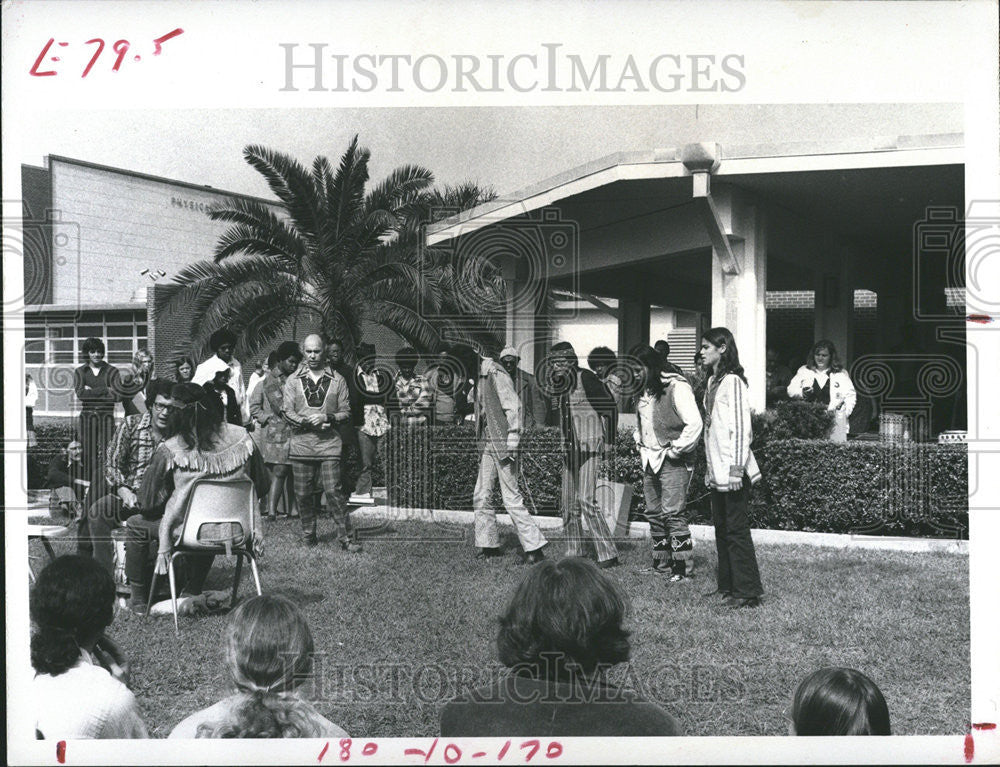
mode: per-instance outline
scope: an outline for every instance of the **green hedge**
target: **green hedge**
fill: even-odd
[[[751,494],[751,520],[753,527],[824,532],[860,532],[882,535],[968,537],[968,469],[966,446],[917,443],[895,445],[872,442],[831,443],[817,438],[829,430],[822,406],[792,402],[753,417],[754,449],[764,477]],[[389,433],[387,479],[390,502],[400,506],[470,510],[480,457],[471,424],[447,427],[395,429]],[[557,429],[538,429],[523,434],[519,482],[529,508],[539,514],[558,515],[561,480],[561,441]],[[28,487],[43,487],[49,459],[74,436],[76,420],[35,418],[37,446],[28,450]],[[634,491],[632,519],[644,519],[641,469],[630,429],[618,433],[613,459],[602,466],[602,476],[630,483]],[[700,443],[687,502],[691,522],[710,523],[703,448]],[[357,452],[350,451],[343,470],[349,483],[358,473]],[[383,471],[377,470],[374,484],[383,484]],[[497,490],[492,503],[502,508]],[[785,438],[790,434],[813,438],[803,439]]]
[[[768,439],[766,435],[787,433],[780,415],[770,413],[755,415],[755,429],[760,426],[754,447],[764,478],[751,493],[751,524],[759,528],[882,535],[968,537],[968,504],[967,450],[961,445],[911,444],[901,446],[870,442],[832,443],[824,440]],[[400,429],[390,434],[391,463],[388,482],[390,502],[401,506],[446,509],[470,509],[479,460],[472,426]],[[545,428],[524,434],[519,482],[530,508],[541,514],[558,515],[561,469],[559,431]],[[644,520],[641,469],[630,430],[621,430],[618,435],[612,460],[602,465],[602,476],[633,485],[632,519]],[[709,495],[704,483],[705,463],[703,447],[699,445],[687,503],[690,522],[710,523]],[[496,508],[502,508],[497,492],[492,500]],[[767,419],[777,428],[763,428]]]

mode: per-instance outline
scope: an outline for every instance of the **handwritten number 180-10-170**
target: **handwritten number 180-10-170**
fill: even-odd
[[[55,68],[39,69],[44,65],[48,67],[53,67],[62,60],[60,56],[48,55],[54,44],[59,48],[69,47],[69,43],[64,41],[56,42],[55,38],[50,38],[43,47],[28,74],[37,77],[57,76],[58,72]],[[96,45],[93,54],[83,71],[80,77],[87,77],[97,62],[105,47],[105,41],[101,38],[94,38],[83,43],[87,45]],[[126,39],[121,39],[114,42],[111,47],[117,56],[110,70],[118,72],[130,48],[130,42]],[[154,48],[151,55],[156,56],[161,54],[164,42],[183,33],[183,29],[177,28],[153,40]],[[143,58],[140,53],[133,56],[133,61],[139,61]]]

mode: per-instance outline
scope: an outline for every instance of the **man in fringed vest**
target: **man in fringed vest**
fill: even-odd
[[[314,334],[306,338],[302,347],[305,364],[295,373],[289,376],[284,386],[282,411],[285,418],[292,426],[289,452],[296,498],[300,511],[304,542],[308,545],[317,545],[317,515],[316,490],[321,485],[330,504],[337,538],[342,548],[351,552],[361,552],[361,547],[351,529],[349,516],[345,508],[340,485],[342,441],[336,425],[351,418],[348,388],[345,378],[325,364],[326,351],[322,338]]]
[[[500,555],[500,542],[495,510],[490,507],[490,498],[498,477],[504,506],[515,526],[527,563],[532,564],[544,559],[542,549],[547,542],[526,508],[517,483],[517,457],[522,419],[520,402],[510,376],[502,366],[487,356],[481,360],[476,389],[475,404],[477,438],[482,449],[479,472],[473,496],[475,528],[475,543],[479,550],[477,557],[483,558]]]

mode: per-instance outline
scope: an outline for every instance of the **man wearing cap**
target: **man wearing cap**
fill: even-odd
[[[498,477],[504,506],[515,527],[528,564],[536,563],[545,557],[541,549],[548,543],[525,507],[522,495],[518,487],[515,469],[521,429],[521,407],[510,376],[502,366],[489,357],[483,357],[480,362],[475,400],[477,437],[482,448],[479,472],[473,496],[475,544],[479,549],[477,557],[484,558],[501,555],[500,543],[495,510],[490,507],[490,498]]]
[[[510,376],[521,405],[522,425],[523,430],[544,426],[547,419],[547,405],[533,375],[519,368],[520,357],[516,349],[512,346],[507,346],[500,352],[500,363]]]
[[[234,392],[236,403],[243,418],[249,421],[249,415],[245,412],[246,390],[242,375],[241,363],[234,357],[234,350],[236,342],[236,336],[227,328],[222,328],[212,333],[208,343],[214,355],[198,365],[191,382],[200,385],[215,382],[217,373],[229,369],[229,378],[227,382]],[[223,401],[224,406],[228,406],[229,402]]]

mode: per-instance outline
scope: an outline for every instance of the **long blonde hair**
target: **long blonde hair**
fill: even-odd
[[[310,706],[293,693],[313,672],[314,642],[306,620],[299,609],[288,599],[278,596],[257,596],[241,604],[232,614],[225,635],[225,657],[230,676],[244,698],[230,720],[216,723],[202,723],[197,730],[198,738],[296,738],[319,737],[324,733]]]

